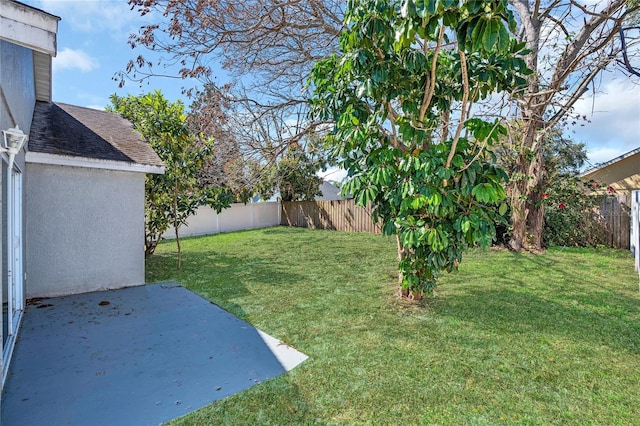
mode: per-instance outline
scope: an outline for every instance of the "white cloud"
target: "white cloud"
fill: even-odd
[[[71,70],[76,69],[85,72],[89,72],[100,67],[98,61],[90,56],[82,50],[76,50],[68,48],[63,48],[53,60],[53,64],[54,72],[57,71],[71,69]]]
[[[629,151],[629,150],[610,147],[601,147],[590,150],[586,153],[588,154],[589,163],[586,167],[594,166],[600,163],[603,163],[618,157],[623,154]]]
[[[607,161],[617,156],[640,146],[640,92],[637,86],[628,80],[610,80],[603,85],[601,93],[596,93],[595,98],[589,97],[579,100],[575,105],[575,113],[586,117],[589,122],[580,127],[572,128],[576,140],[587,143],[590,161],[595,162]],[[602,158],[606,155],[610,158]]]
[[[323,172],[322,170],[317,173],[319,177],[323,178],[324,180],[331,181],[342,182],[346,178],[347,174],[346,170],[336,167],[332,167]]]

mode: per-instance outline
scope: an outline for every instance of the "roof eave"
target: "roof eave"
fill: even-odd
[[[52,77],[52,59],[57,53],[57,36],[59,17],[19,2],[14,1],[0,0],[1,7],[0,20],[0,39],[29,49],[33,51],[36,100],[51,102],[52,97],[51,81]]]
[[[46,153],[30,151],[27,151],[25,158],[26,163],[68,166],[129,172],[157,174],[164,174],[165,168],[164,164],[156,165],[149,165],[119,161],[107,160]]]
[[[0,38],[15,44],[55,57],[57,50],[56,39],[59,17],[46,12],[15,1],[0,0],[2,7],[2,12],[0,15]]]

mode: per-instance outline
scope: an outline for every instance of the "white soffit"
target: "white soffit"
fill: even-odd
[[[6,0],[0,0],[0,39],[6,40],[12,43],[26,47],[38,52],[44,53],[50,56],[55,56],[57,48],[56,43],[56,39],[59,17],[47,13],[41,10],[19,3],[13,2]]]
[[[163,174],[165,169],[164,166],[156,166],[125,162],[77,157],[28,151],[26,152],[25,161],[28,163],[66,166],[100,169],[116,171],[135,172],[157,174]]]
[[[35,81],[35,93],[37,101],[51,102],[52,98],[52,86],[51,82],[52,70],[52,60],[50,55],[35,51],[33,53],[33,58]]]

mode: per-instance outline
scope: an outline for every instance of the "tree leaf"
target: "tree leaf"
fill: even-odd
[[[491,51],[499,47],[498,44],[500,37],[500,24],[494,19],[492,19],[487,21],[486,25],[483,31],[482,38],[483,46],[486,51]]]

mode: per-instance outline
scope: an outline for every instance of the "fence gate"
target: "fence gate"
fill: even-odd
[[[606,225],[607,233],[605,244],[613,248],[630,249],[632,244],[630,240],[631,232],[631,204],[628,196],[623,195],[614,197],[603,197],[600,204],[599,212]]]

